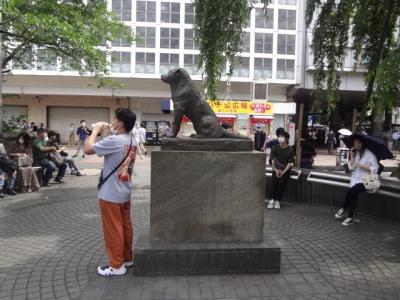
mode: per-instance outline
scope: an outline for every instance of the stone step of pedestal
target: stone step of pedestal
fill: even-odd
[[[223,274],[264,273],[279,273],[281,261],[281,249],[272,242],[250,243],[225,243],[173,244],[160,242],[148,243],[139,243],[134,246],[135,251],[134,255],[135,259],[134,276],[180,275],[200,275]]]

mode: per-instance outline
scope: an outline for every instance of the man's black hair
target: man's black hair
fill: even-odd
[[[45,132],[47,131],[43,128],[39,128],[38,130],[37,128],[37,133],[40,134]]]
[[[117,108],[115,112],[115,115],[116,119],[117,119],[123,123],[124,127],[124,129],[128,132],[130,132],[133,128],[135,124],[136,120],[136,115],[130,109],[126,108]]]
[[[288,132],[284,131],[279,135],[282,136],[288,141],[290,140],[290,134]]]
[[[81,120],[80,122],[81,124],[85,122],[85,120]]]
[[[280,127],[276,129],[276,136],[278,136],[278,137],[284,133],[285,131],[285,129],[281,127]]]

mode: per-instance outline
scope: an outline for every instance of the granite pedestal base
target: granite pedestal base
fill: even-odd
[[[152,151],[150,218],[150,227],[148,232],[140,232],[138,240],[134,247],[135,253],[134,275],[191,274],[244,273],[280,272],[280,250],[272,241],[263,241],[265,176],[265,154],[258,152],[185,151]]]
[[[224,274],[267,273],[279,273],[281,261],[281,250],[273,240],[268,241],[249,243],[172,243],[156,241],[152,241],[148,234],[141,232],[140,237],[135,244],[135,265],[133,269],[134,276],[180,275],[201,275]]]

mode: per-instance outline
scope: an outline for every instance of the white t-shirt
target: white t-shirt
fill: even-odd
[[[140,127],[139,129],[138,127],[139,140],[141,143],[145,143],[146,141],[146,129],[142,127]]]
[[[370,150],[366,149],[362,157],[363,158],[360,158],[360,154],[358,151],[355,155],[355,157],[354,162],[357,163],[370,166],[369,167],[371,172],[376,174],[378,170],[379,166],[376,157]],[[361,167],[352,168],[349,163],[349,168],[354,171],[353,172],[351,178],[350,187],[352,187],[357,184],[362,182],[362,178],[368,175],[369,173],[370,172]]]

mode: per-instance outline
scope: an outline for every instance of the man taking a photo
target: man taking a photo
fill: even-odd
[[[92,132],[84,148],[84,153],[88,155],[95,154],[104,158],[104,165],[99,186],[99,192],[98,196],[102,220],[106,251],[110,260],[108,265],[102,267],[98,267],[97,272],[101,276],[124,275],[127,267],[133,266],[133,253],[132,248],[133,230],[130,215],[130,204],[132,185],[131,179],[132,171],[136,156],[137,144],[130,134],[136,120],[136,115],[128,109],[124,108],[118,108],[115,112],[115,117],[112,123],[113,134],[96,143],[96,138],[109,124],[102,122],[97,123]]]

